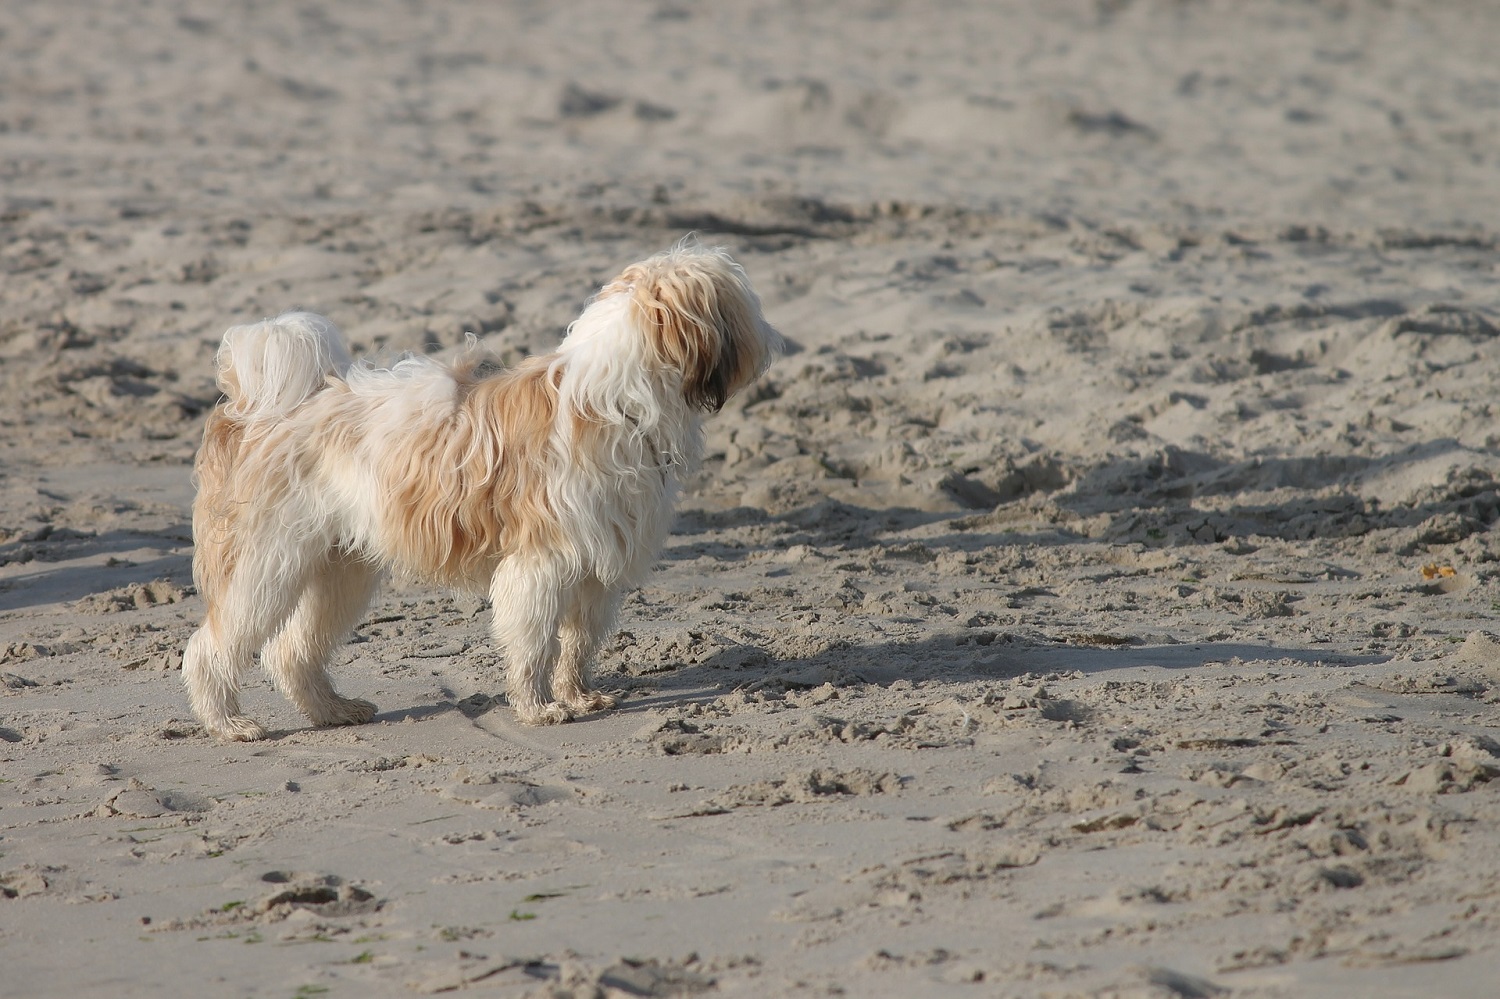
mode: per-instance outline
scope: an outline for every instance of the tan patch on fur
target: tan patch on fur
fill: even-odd
[[[458,371],[460,398],[455,412],[437,434],[410,438],[406,446],[389,453],[379,477],[390,485],[393,522],[386,524],[385,553],[407,570],[439,581],[472,579],[502,556],[519,551],[555,548],[563,541],[547,493],[551,440],[558,407],[557,387],[548,373],[548,358],[536,358],[507,373],[476,381]]]
[[[194,577],[196,586],[207,598],[219,593],[233,568],[232,540],[235,532],[233,523],[234,507],[227,494],[235,463],[243,438],[243,428],[240,422],[228,416],[220,406],[210,413],[205,425],[203,441],[195,460],[194,474],[197,490],[193,506],[193,531],[195,543]]]
[[[230,402],[218,406],[206,420],[202,444],[195,459],[194,478],[197,490],[193,506],[194,582],[209,605],[209,623],[216,626],[215,611],[227,590],[242,556],[242,546],[258,536],[249,524],[257,518],[279,509],[296,483],[312,477],[315,453],[291,450],[292,432],[286,425],[275,425],[252,432],[252,426],[229,413]],[[340,428],[334,423],[329,432],[336,435]]]

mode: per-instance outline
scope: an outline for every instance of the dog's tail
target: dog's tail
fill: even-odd
[[[252,423],[285,417],[324,386],[329,376],[343,376],[353,362],[338,327],[329,320],[311,312],[290,312],[262,322],[232,327],[225,332],[217,357],[217,384],[227,398],[222,411],[237,421]]]

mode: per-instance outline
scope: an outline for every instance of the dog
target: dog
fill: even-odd
[[[505,655],[508,701],[523,724],[551,724],[615,706],[617,699],[593,687],[591,660],[613,627],[622,595],[645,577],[667,534],[680,482],[701,460],[703,419],[762,374],[785,347],[740,265],[725,250],[685,243],[626,268],[590,301],[555,351],[486,377],[474,358],[451,365],[408,354],[388,368],[354,361],[332,321],[305,311],[227,330],[217,355],[217,382],[225,398],[208,417],[194,469],[194,580],[206,603],[206,616],[183,650],[183,675],[194,713],[212,737],[235,741],[261,740],[267,731],[240,711],[239,680],[257,654],[277,687],[317,726],[370,722],[377,708],[368,701],[340,696],[325,670],[331,654],[357,624],[386,573],[490,595],[493,639]]]

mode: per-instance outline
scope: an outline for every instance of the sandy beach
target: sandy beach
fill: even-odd
[[[1500,983],[1500,384],[1500,7],[1480,2],[752,2],[81,2],[13,0],[0,15],[0,989],[5,997],[496,995],[510,997],[722,996],[1485,999]],[[340,690],[380,705],[371,725],[315,730],[258,674],[244,694],[268,741],[218,745],[193,720],[181,682],[181,649],[204,611],[192,584],[191,464],[215,390],[212,357],[224,328],[296,308],[328,314],[362,355],[453,354],[472,336],[504,364],[553,347],[602,280],[693,231],[740,259],[792,350],[708,425],[706,454],[649,583],[629,597],[598,672],[620,709],[547,729],[516,724],[482,601],[393,580],[334,661]]]

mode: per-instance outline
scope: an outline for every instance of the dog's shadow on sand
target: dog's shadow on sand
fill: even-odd
[[[599,679],[605,688],[622,688],[627,696],[620,708],[630,710],[714,699],[737,690],[807,690],[830,683],[834,688],[887,687],[902,680],[925,687],[1076,672],[1090,675],[1141,667],[1183,671],[1224,664],[1251,674],[1286,667],[1339,668],[1385,663],[1391,657],[1340,653],[1334,650],[1236,642],[1210,642],[1187,644],[1136,644],[1102,647],[1030,640],[1017,636],[984,632],[936,636],[918,641],[836,647],[806,658],[777,661],[755,647],[740,646],[717,653],[701,663],[643,676],[604,675]]]
[[[1104,648],[1034,641],[1001,633],[935,636],[921,641],[835,647],[812,656],[778,661],[754,646],[743,645],[718,652],[699,663],[639,675],[607,671],[598,678],[601,688],[623,696],[616,712],[581,716],[572,724],[585,724],[618,714],[642,714],[652,709],[706,704],[737,691],[782,694],[830,685],[835,689],[886,688],[903,680],[930,692],[962,683],[1078,672],[1089,676],[1139,667],[1181,671],[1224,665],[1247,675],[1286,668],[1335,669],[1386,663],[1391,657],[1339,653],[1331,649],[1298,648],[1240,642],[1211,642],[1188,644],[1140,644]],[[376,721],[418,720],[457,710],[472,720],[508,709],[504,696],[479,693],[457,700],[377,714]]]

